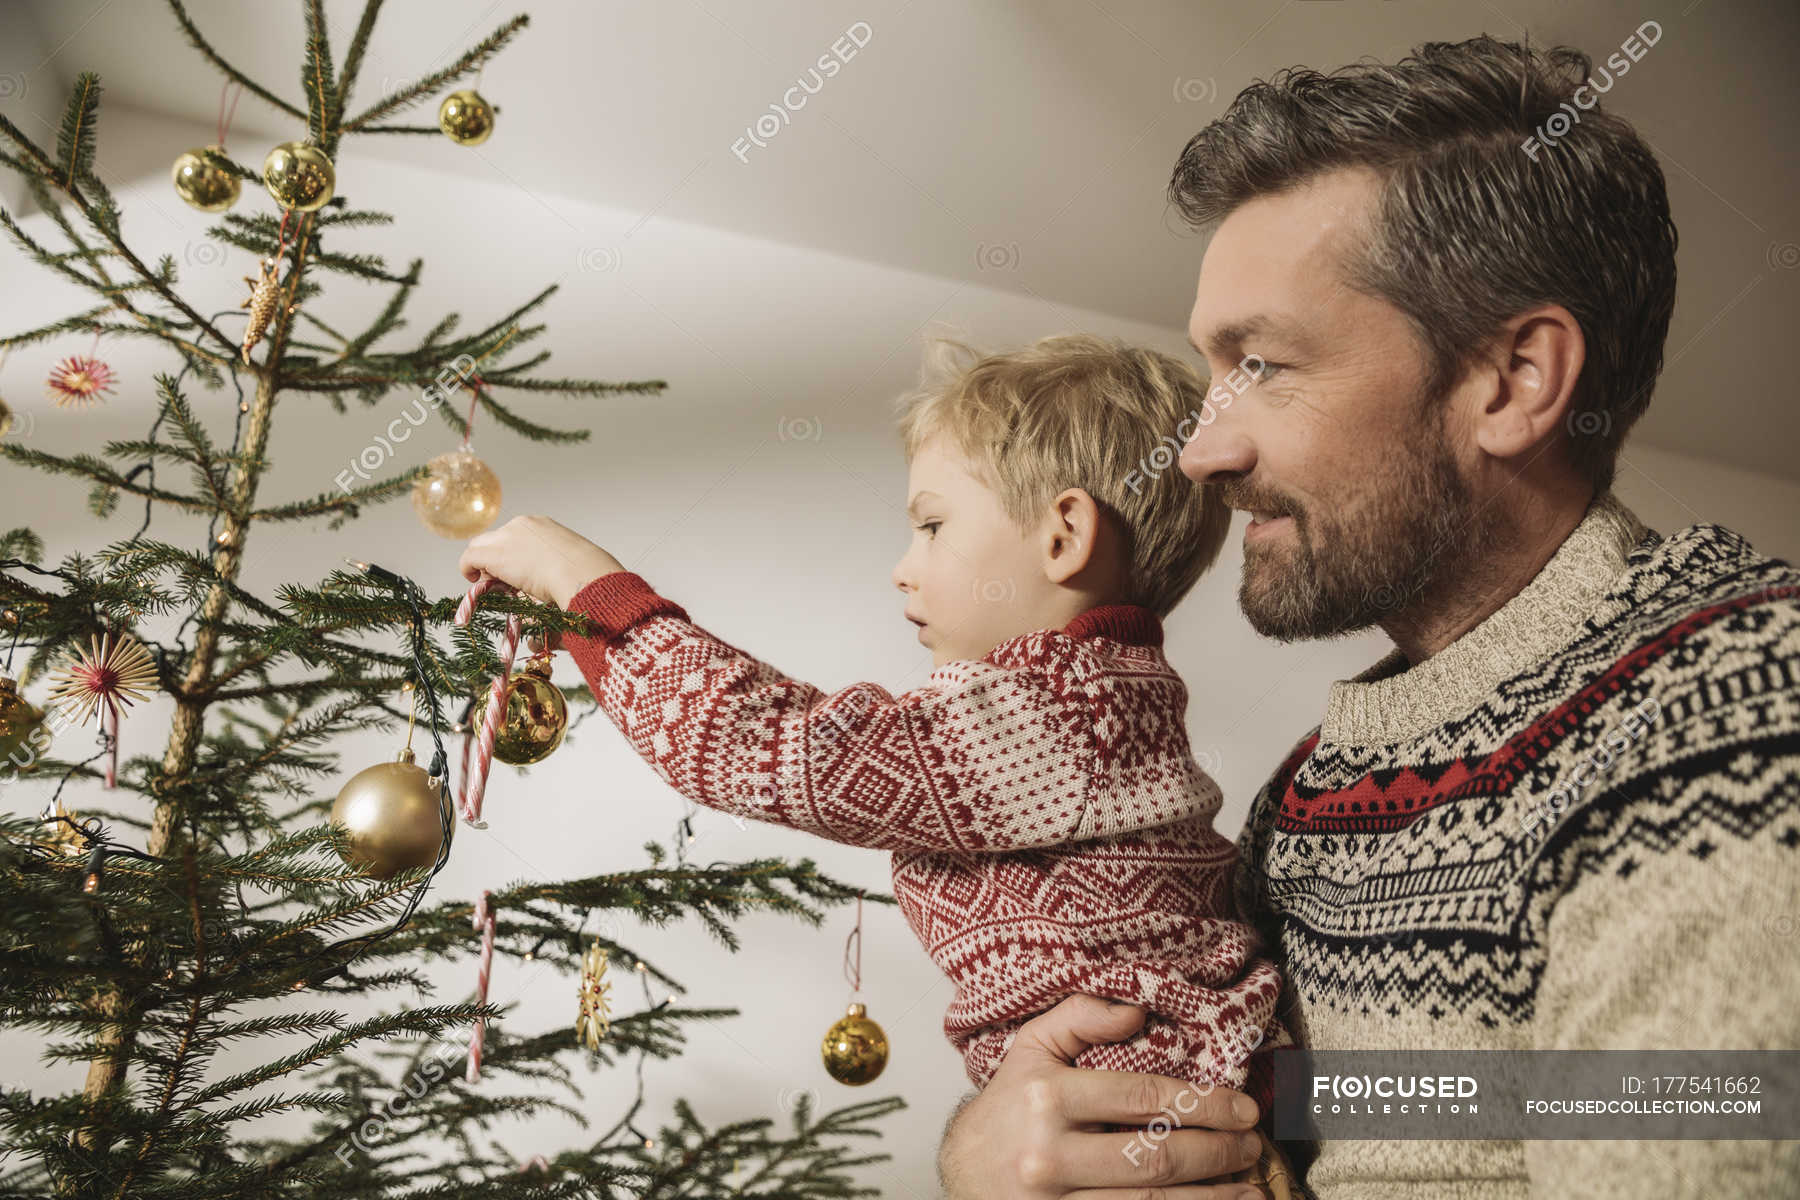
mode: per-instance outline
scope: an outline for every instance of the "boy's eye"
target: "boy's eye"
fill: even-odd
[[[938,521],[931,521],[918,524],[914,528],[928,532],[928,536],[935,536],[935,532],[942,523]]]

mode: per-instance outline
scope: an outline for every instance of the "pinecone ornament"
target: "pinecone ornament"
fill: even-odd
[[[242,361],[248,365],[253,347],[262,339],[279,308],[281,292],[278,277],[278,259],[266,258],[260,261],[260,278],[243,277],[252,290],[243,306],[250,310],[242,351]],[[291,314],[296,306],[288,304],[285,311]]]

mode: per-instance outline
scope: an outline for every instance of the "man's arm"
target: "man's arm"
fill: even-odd
[[[1096,1197],[1152,1194],[1171,1200],[1264,1200],[1261,1190],[1244,1184],[1196,1184],[1249,1166],[1257,1159],[1256,1105],[1249,1097],[1227,1088],[1202,1089],[1172,1077],[1074,1068],[1071,1061],[1087,1047],[1130,1037],[1142,1025],[1144,1009],[1077,994],[1022,1026],[1007,1056],[987,1087],[960,1107],[946,1128],[938,1159],[940,1181],[949,1200],[1047,1200],[1081,1190]],[[1105,1132],[1114,1125],[1151,1127],[1150,1132]]]
[[[1625,749],[1608,782],[1560,821],[1537,856],[1530,876],[1545,893],[1547,957],[1534,1017],[1536,1047],[1548,1049],[1800,1050],[1800,937],[1800,840],[1800,689],[1766,693],[1755,707],[1723,698],[1710,707],[1671,706],[1643,743]],[[1668,1140],[1596,1141],[1527,1141],[1526,1159],[1533,1197],[1574,1194],[1609,1199],[1656,1195],[1787,1195],[1800,1185],[1800,1142]],[[1779,660],[1800,665],[1800,628],[1783,640]],[[1720,665],[1706,659],[1680,667],[1686,677],[1708,678]],[[1649,693],[1682,694],[1680,682],[1662,688],[1652,679]],[[1800,678],[1792,666],[1767,677]]]
[[[1783,915],[1790,924],[1800,912],[1795,853],[1722,838],[1704,876],[1696,878],[1695,861],[1687,852],[1645,856],[1629,877],[1593,877],[1560,901],[1550,924],[1551,953],[1539,991],[1538,1047],[1549,1049],[1800,1049],[1794,996],[1800,995],[1800,959],[1793,934],[1777,935]],[[1774,1180],[1800,1187],[1800,1142],[1664,1140],[1606,1141],[1545,1140],[1525,1143],[1532,1197],[1580,1194],[1604,1200],[1669,1195],[1772,1196]]]
[[[562,638],[609,717],[660,775],[684,796],[721,812],[782,824],[850,844],[895,850],[1004,851],[1083,840],[1176,821],[1217,803],[1217,787],[1185,754],[1147,762],[1137,728],[1107,716],[1107,706],[1096,702],[1094,668],[1078,640],[1053,630],[1034,636],[1028,665],[1016,668],[966,660],[933,670],[925,686],[896,697],[875,684],[857,684],[829,694],[785,675],[708,633],[633,572],[598,578],[577,592],[568,607],[593,621],[594,636]]]

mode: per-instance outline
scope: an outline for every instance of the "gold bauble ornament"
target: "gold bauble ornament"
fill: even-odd
[[[306,212],[316,211],[332,198],[335,185],[335,170],[329,157],[317,147],[303,142],[286,142],[277,146],[269,152],[262,169],[263,182],[271,194],[285,208]]]
[[[460,145],[471,146],[484,142],[492,133],[495,122],[495,110],[478,92],[470,89],[455,92],[446,97],[440,105],[438,121],[441,131]]]
[[[347,829],[351,843],[345,860],[372,878],[386,879],[407,868],[435,865],[447,828],[453,833],[455,822],[450,796],[424,769],[416,765],[411,748],[402,748],[394,762],[376,764],[356,774],[344,785],[332,807],[331,820]]]
[[[204,212],[220,212],[233,206],[240,196],[241,184],[238,176],[219,166],[207,157],[209,151],[223,154],[223,147],[214,145],[203,148],[190,150],[177,157],[172,168],[172,181],[177,194],[190,206]]]
[[[494,746],[494,756],[501,761],[514,765],[529,765],[546,759],[562,742],[568,725],[567,705],[561,689],[550,681],[551,663],[546,654],[531,661],[508,681],[504,700],[505,708]],[[491,687],[481,694],[470,716],[470,728],[479,728],[492,695]]]
[[[20,771],[29,770],[50,741],[51,728],[43,724],[45,713],[27,701],[19,693],[15,679],[0,674],[0,759],[7,759]]]
[[[499,515],[502,492],[498,477],[484,462],[466,448],[436,456],[429,464],[429,473],[415,482],[412,494],[413,507],[426,528],[443,538],[467,539],[489,528]]]
[[[887,1038],[881,1027],[866,1016],[865,1006],[859,1002],[848,1005],[847,1015],[832,1026],[825,1035],[821,1047],[824,1066],[830,1075],[839,1082],[854,1086],[869,1083],[881,1074],[887,1062],[889,1050]]]

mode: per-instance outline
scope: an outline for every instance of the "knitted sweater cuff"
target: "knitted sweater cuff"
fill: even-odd
[[[634,572],[620,571],[598,577],[582,587],[569,602],[568,610],[587,617],[594,632],[591,636],[565,634],[561,643],[589,677],[604,673],[606,650],[636,624],[650,617],[664,614],[688,619],[688,614],[681,606],[654,591],[647,581]]]

